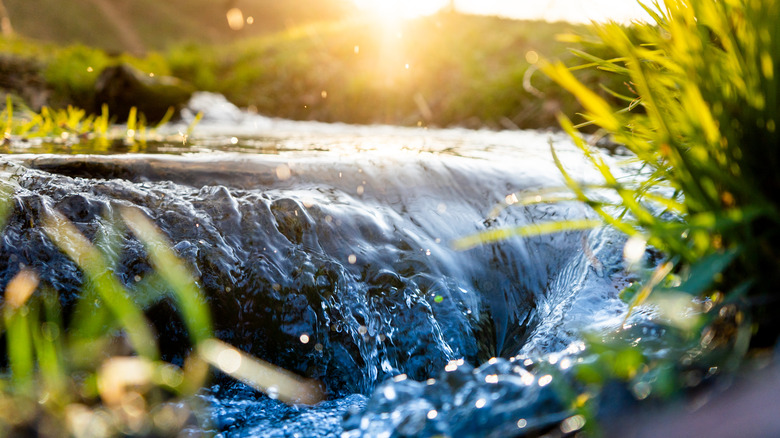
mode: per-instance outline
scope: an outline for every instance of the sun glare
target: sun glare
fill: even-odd
[[[432,14],[440,10],[445,3],[441,0],[397,0],[393,1],[383,0],[353,0],[358,8],[385,21],[392,22]]]
[[[579,0],[539,0],[532,2],[521,2],[514,0],[352,0],[357,7],[367,13],[375,16],[387,23],[397,22],[406,19],[432,14],[444,8],[453,7],[460,12],[487,15],[495,15],[520,19],[541,19],[551,21],[564,20],[574,22],[583,22],[611,20],[626,22],[635,19],[647,19],[648,16],[636,1],[626,0],[591,0],[587,2]]]

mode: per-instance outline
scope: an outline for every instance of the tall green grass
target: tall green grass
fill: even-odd
[[[551,152],[571,194],[567,195],[557,189],[518,198],[514,205],[580,200],[596,211],[601,225],[614,227],[630,237],[624,251],[628,268],[638,270],[643,280],[622,292],[630,311],[651,301],[661,314],[657,322],[670,326],[661,351],[643,351],[640,341],[645,335],[634,332],[629,323],[614,333],[589,340],[590,359],[577,365],[574,373],[584,386],[570,395],[572,406],[592,420],[604,388],[610,381],[623,381],[638,400],[653,396],[679,396],[683,389],[715,374],[738,369],[747,356],[766,355],[766,350],[776,347],[780,332],[780,294],[776,293],[780,278],[780,139],[778,132],[780,104],[780,25],[780,3],[773,0],[665,0],[645,7],[653,21],[627,26],[615,23],[595,24],[596,41],[569,34],[562,39],[584,43],[589,49],[572,51],[581,61],[572,65],[540,59],[535,66],[575,96],[583,108],[578,125],[562,114],[559,123],[601,177],[601,181],[580,182],[569,172],[551,145]],[[571,221],[487,232],[460,240],[455,246],[467,247],[513,235],[530,235],[597,226],[591,221]],[[628,148],[635,156],[632,176],[608,165],[596,143],[605,137]],[[574,73],[584,69],[597,70],[606,80],[595,88],[579,80]],[[647,249],[662,253],[664,260],[656,266],[635,266]],[[603,97],[604,92],[623,101],[618,106]],[[587,136],[578,131],[586,126],[593,134]],[[699,376],[693,384],[686,376]]]
[[[604,221],[664,252],[684,281],[673,290],[697,296],[709,296],[717,310],[736,304],[738,319],[751,319],[755,346],[773,345],[780,334],[780,325],[770,316],[780,307],[776,290],[780,261],[780,213],[780,153],[778,131],[780,28],[776,24],[780,4],[769,0],[733,0],[718,2],[699,0],[669,0],[645,8],[653,18],[653,23],[636,23],[629,29],[614,23],[595,26],[598,37],[618,55],[610,60],[584,54],[587,67],[596,67],[608,75],[621,77],[628,87],[610,92],[626,100],[624,108],[615,107],[579,82],[563,64],[542,61],[539,68],[576,96],[585,109],[584,118],[616,142],[626,145],[641,163],[643,175],[637,185],[621,182],[565,116],[560,123],[605,179],[603,187],[614,192],[620,200],[617,210],[604,208],[600,200],[570,177],[559,162],[568,184],[579,199],[592,205]],[[638,294],[635,305],[648,294]]]

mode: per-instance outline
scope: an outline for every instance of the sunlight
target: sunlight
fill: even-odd
[[[448,2],[440,0],[398,0],[394,1],[378,0],[353,0],[358,8],[387,22],[394,22],[417,17],[434,13],[442,8]]]
[[[486,15],[495,15],[518,19],[543,19],[549,21],[558,21],[583,22],[611,20],[626,22],[636,19],[648,19],[647,15],[636,1],[620,0],[592,0],[588,2],[577,0],[540,0],[532,3],[503,0],[401,0],[394,1],[379,0],[352,0],[358,8],[389,23],[431,14],[451,6],[459,12]]]

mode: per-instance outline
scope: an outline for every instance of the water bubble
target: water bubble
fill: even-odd
[[[291,170],[289,166],[285,164],[284,164],[277,166],[275,170],[277,178],[283,181],[289,179],[291,176]]]
[[[561,424],[560,428],[563,433],[566,434],[572,433],[583,428],[586,422],[585,418],[581,415],[575,415],[564,420]]]
[[[393,401],[391,400],[395,400],[397,395],[395,390],[392,386],[388,386],[384,388],[383,393],[384,397],[388,400]]]
[[[538,53],[532,50],[531,50],[527,52],[525,56],[526,60],[529,64],[535,64],[539,61],[539,57]]]
[[[427,412],[427,418],[431,420],[435,419],[438,415],[438,414],[437,410],[434,409]]]
[[[634,395],[638,400],[643,400],[647,398],[650,394],[652,390],[651,385],[647,382],[643,382],[638,382],[631,388]]]
[[[301,343],[306,344],[308,343],[310,339],[308,335],[309,334],[303,333],[305,334],[301,334],[299,339]]]
[[[226,13],[226,18],[230,29],[236,31],[241,30],[244,26],[244,18],[241,9],[235,7],[230,9]]]
[[[348,256],[348,260],[349,264],[355,264],[357,260],[357,259],[355,254],[351,254]]]
[[[538,383],[540,387],[544,387],[552,382],[553,378],[550,374],[540,377]]]
[[[361,326],[363,325],[359,326],[358,330],[357,330],[360,335],[366,335],[368,330],[366,326]]]
[[[527,420],[523,419],[519,419],[517,422],[517,427],[521,429],[526,427],[528,423],[527,424]]]
[[[477,409],[481,409],[482,408],[486,405],[486,400],[483,398],[481,398],[476,401],[475,406]]]
[[[230,142],[230,143],[234,145],[238,144],[238,140],[239,141],[237,137],[231,137]]]
[[[629,238],[624,247],[623,254],[625,260],[628,265],[634,265],[641,261],[641,259],[645,252],[647,243],[645,239],[640,236],[636,235]]]

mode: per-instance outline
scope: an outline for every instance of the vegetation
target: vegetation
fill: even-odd
[[[780,32],[773,17],[780,13],[780,5],[770,0],[735,0],[716,2],[701,0],[667,0],[648,9],[655,23],[637,24],[629,30],[615,24],[598,25],[595,29],[601,41],[618,55],[610,60],[582,53],[587,66],[623,78],[629,89],[609,91],[625,100],[625,108],[614,107],[576,79],[562,63],[540,61],[539,68],[568,90],[582,103],[586,120],[600,129],[590,142],[604,135],[624,145],[636,155],[641,171],[630,180],[620,179],[565,116],[560,123],[603,177],[603,183],[588,187],[574,180],[556,156],[555,160],[575,198],[590,205],[605,223],[630,235],[625,255],[635,262],[648,246],[663,253],[666,260],[647,273],[643,282],[623,292],[631,308],[652,301],[683,343],[676,353],[662,357],[645,356],[631,343],[630,326],[612,340],[593,343],[598,360],[578,369],[582,381],[599,386],[611,379],[627,381],[638,400],[653,395],[669,395],[684,387],[691,370],[700,370],[698,380],[739,366],[747,352],[755,358],[776,345],[780,332],[776,316],[780,303],[776,290],[780,268],[779,244],[778,147]]]
[[[83,46],[42,45],[18,38],[0,40],[0,68],[5,61],[13,71],[13,60],[26,59],[36,67],[29,76],[39,75],[36,83],[49,92],[47,106],[63,108],[70,104],[100,114],[100,104],[95,102],[95,82],[101,71],[109,65],[125,63],[156,77],[170,75],[183,79],[201,90],[220,92],[237,105],[253,109],[264,115],[294,119],[357,123],[382,123],[407,125],[509,128],[547,128],[557,126],[556,114],[560,111],[577,112],[581,107],[530,64],[542,53],[570,61],[575,57],[565,49],[572,43],[556,41],[555,34],[587,31],[587,26],[525,21],[442,13],[433,16],[391,26],[362,19],[304,26],[266,36],[217,45],[177,45],[163,52],[152,52],[142,57],[126,55],[111,56],[102,50]],[[595,87],[600,75],[584,69],[577,75],[580,80]],[[3,86],[19,95],[31,95],[29,81],[19,86]],[[616,99],[602,91],[602,96],[617,104]]]
[[[734,0],[719,2],[700,0],[668,0],[647,9],[654,21],[625,27],[615,23],[594,25],[596,40],[568,34],[564,39],[590,45],[590,51],[572,50],[584,61],[568,68],[564,62],[539,59],[538,68],[574,95],[584,108],[584,122],[576,126],[564,115],[559,122],[604,180],[594,183],[574,180],[551,146],[553,157],[566,182],[567,188],[516,195],[514,206],[577,200],[588,204],[601,220],[576,220],[489,231],[461,239],[455,247],[465,248],[515,235],[524,236],[607,225],[629,235],[624,252],[629,267],[643,279],[621,292],[631,311],[641,304],[651,304],[661,313],[657,321],[668,326],[661,354],[639,342],[644,336],[627,323],[615,333],[589,340],[590,359],[575,366],[580,390],[568,387],[561,390],[581,413],[592,419],[607,383],[624,381],[635,398],[680,396],[683,390],[717,374],[737,370],[748,358],[770,355],[780,336],[780,324],[775,316],[780,309],[780,298],[775,291],[780,275],[780,214],[778,150],[780,31],[773,17],[780,13],[780,5],[770,0]],[[632,175],[607,166],[595,144],[604,138],[627,147],[635,156]],[[610,90],[603,82],[597,90],[622,99],[623,105],[612,104],[574,74],[584,68],[597,69],[626,86]],[[641,266],[645,251],[660,252],[665,260],[654,266]],[[597,127],[593,136],[582,135],[577,129]]]
[[[343,0],[290,0],[283,2],[268,0],[174,0],[163,2],[148,0],[135,0],[131,2],[119,2],[107,0],[71,0],[65,9],[57,0],[39,0],[34,4],[24,0],[4,0],[8,16],[15,32],[26,37],[62,44],[77,44],[100,48],[112,53],[132,52],[139,56],[149,50],[162,50],[175,43],[221,43],[254,35],[267,34],[280,31],[286,28],[319,21],[329,21],[343,18],[355,11],[350,2]],[[240,29],[230,27],[227,19],[227,12],[234,7],[240,8],[244,25]]]
[[[636,268],[644,280],[623,292],[631,308],[653,301],[679,342],[664,356],[650,356],[632,344],[631,327],[591,343],[595,359],[576,368],[583,390],[572,395],[575,407],[594,413],[591,402],[611,379],[627,382],[636,399],[669,395],[685,385],[687,370],[700,369],[711,375],[737,367],[746,354],[758,355],[780,338],[780,323],[773,316],[780,308],[774,288],[780,278],[780,180],[778,147],[778,65],[780,58],[779,4],[770,0],[668,0],[649,9],[655,22],[627,27],[612,23],[593,26],[597,40],[576,35],[587,31],[582,27],[441,14],[377,33],[367,22],[353,21],[307,27],[224,46],[183,46],[143,58],[122,58],[144,69],[183,78],[202,89],[222,92],[237,103],[277,117],[350,122],[538,128],[552,125],[554,114],[581,112],[586,121],[576,126],[564,115],[558,120],[604,179],[598,184],[577,182],[551,151],[572,195],[550,191],[516,205],[574,199],[590,205],[603,223],[627,233],[626,260],[638,263],[646,250],[661,252],[666,260],[656,266]],[[91,415],[118,400],[138,400],[105,392],[102,376],[113,359],[95,358],[87,363],[62,359],[79,356],[85,340],[110,345],[112,336],[126,336],[135,353],[133,363],[145,371],[144,390],[131,393],[161,407],[172,395],[185,394],[199,383],[200,373],[158,362],[153,341],[142,327],[144,303],[133,303],[121,286],[104,274],[112,262],[59,217],[47,218],[55,242],[78,241],[81,253],[70,253],[94,284],[92,297],[105,301],[99,321],[114,321],[116,330],[106,336],[84,321],[85,327],[65,326],[54,292],[38,291],[34,273],[25,271],[7,288],[3,318],[11,377],[3,381],[0,400],[46,400],[30,413],[70,419],[66,406],[86,406]],[[35,57],[48,84],[65,95],[90,94],[97,70],[116,61],[98,49],[46,47],[28,51],[23,40],[4,40],[3,52]],[[6,136],[61,129],[65,132],[105,132],[106,114],[90,118],[72,109],[15,124],[11,101],[0,120]],[[193,345],[207,345],[193,355],[195,361],[216,361],[221,344],[210,343],[207,317],[195,304],[198,292],[184,276],[166,279],[192,322]],[[604,163],[593,143],[605,137],[628,148],[635,154],[638,173],[627,179]],[[463,247],[513,234],[525,235],[596,226],[591,220],[504,231],[463,240]],[[143,240],[154,239],[153,229],[127,216],[115,223],[128,227]],[[577,97],[579,105],[572,104],[545,79],[532,74],[537,68]],[[169,258],[163,250],[157,263],[161,272],[181,272]],[[32,424],[33,419],[9,413],[8,424]],[[563,42],[552,43],[552,34],[569,31]],[[554,62],[539,58],[539,54],[561,59]],[[584,136],[577,129],[587,129],[596,135]],[[149,431],[149,422],[134,431]],[[440,32],[422,37],[432,27]]]
[[[185,47],[168,52],[170,70],[174,75],[190,81],[199,89],[220,92],[240,106],[255,108],[259,113],[293,119],[409,125],[509,128],[542,128],[554,126],[558,110],[577,111],[579,107],[541,74],[534,75],[530,62],[541,53],[572,59],[564,43],[554,40],[557,33],[587,29],[583,26],[440,13],[432,16],[394,25],[358,20],[296,29],[266,37],[237,42],[227,47]],[[583,71],[580,80],[595,85],[596,75]]]
[[[624,77],[636,95],[624,98],[630,103],[626,111],[618,111],[578,82],[561,63],[543,63],[541,68],[583,102],[586,119],[636,154],[643,166],[640,180],[626,183],[619,180],[564,117],[562,125],[606,179],[602,188],[616,193],[618,210],[607,209],[609,204],[579,185],[560,167],[578,198],[592,205],[604,221],[664,252],[674,267],[663,264],[657,272],[675,270],[684,282],[673,290],[695,296],[709,295],[717,310],[736,304],[746,317],[752,316],[757,346],[774,345],[780,330],[766,312],[774,313],[779,301],[774,291],[780,259],[777,254],[778,241],[778,140],[777,126],[780,91],[775,73],[780,57],[779,31],[770,17],[780,11],[775,1],[749,1],[709,2],[698,0],[669,0],[653,12],[656,24],[637,24],[632,36],[615,23],[596,27],[599,37],[619,54],[619,58],[608,60],[589,58],[601,69]],[[634,300],[639,303],[647,294],[639,293]],[[658,275],[658,284],[666,276]]]

